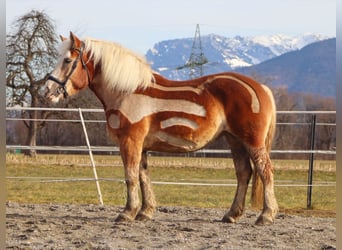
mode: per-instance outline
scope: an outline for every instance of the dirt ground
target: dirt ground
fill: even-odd
[[[336,218],[307,217],[280,213],[273,225],[262,227],[253,225],[258,214],[254,211],[246,211],[246,213],[237,224],[227,224],[219,221],[225,213],[225,209],[213,209],[178,207],[159,207],[153,220],[147,222],[115,223],[114,219],[123,208],[114,206],[82,205],[60,205],[56,204],[44,205],[7,203],[6,236],[6,243],[7,249],[336,249]]]

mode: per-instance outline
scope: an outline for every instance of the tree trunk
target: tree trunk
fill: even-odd
[[[29,112],[29,117],[30,119],[27,124],[28,124],[28,132],[27,136],[26,145],[30,146],[31,147],[35,147],[36,145],[37,136],[38,124],[38,120],[37,122],[38,116],[38,112],[40,112],[36,110],[32,110],[30,111]],[[24,154],[29,156],[31,157],[35,157],[37,154],[36,149],[29,149],[25,151]],[[38,98],[36,95],[32,95],[31,93],[32,98],[31,101],[31,107],[37,107],[38,102]]]
[[[33,147],[36,146],[37,130],[37,121],[35,120],[30,120],[28,123],[28,132],[27,136],[26,145]],[[31,157],[35,157],[37,153],[36,154],[36,149],[29,149],[24,151],[24,154],[29,156]],[[35,111],[30,111],[30,119],[37,119],[38,117],[38,111],[34,110]]]

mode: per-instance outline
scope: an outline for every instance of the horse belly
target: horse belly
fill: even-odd
[[[219,117],[217,117],[210,119],[208,117],[195,120],[188,118],[171,118],[163,120],[159,122],[160,126],[153,130],[151,130],[145,140],[144,147],[147,150],[167,152],[187,152],[199,150],[204,147],[218,136],[219,136],[226,126],[225,122]]]

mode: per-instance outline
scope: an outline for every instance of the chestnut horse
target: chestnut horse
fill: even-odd
[[[105,112],[109,136],[119,145],[124,166],[127,189],[127,202],[123,212],[119,214],[116,221],[146,220],[151,219],[156,207],[147,165],[146,151],[179,152],[187,152],[201,149],[220,135],[226,136],[231,149],[237,177],[237,188],[231,208],[223,217],[223,222],[235,223],[244,212],[246,194],[253,171],[251,163],[253,163],[255,176],[260,176],[253,181],[252,193],[263,200],[263,211],[256,221],[256,225],[273,224],[278,208],[274,192],[273,169],[269,154],[275,128],[275,103],[270,89],[245,76],[234,73],[215,74],[188,81],[171,81],[153,72],[149,64],[141,57],[115,43],[91,39],[81,40],[71,32],[69,39],[61,37],[60,57],[54,70],[50,75],[46,83],[46,98],[55,103],[62,99],[75,94],[88,86],[102,102]],[[139,194],[139,185],[141,190],[142,202],[140,207]],[[257,188],[259,182],[261,188]]]

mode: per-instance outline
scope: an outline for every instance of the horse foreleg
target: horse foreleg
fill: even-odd
[[[268,154],[265,148],[261,148],[257,149],[250,149],[250,155],[255,167],[255,171],[258,171],[263,183],[264,189],[264,199],[263,210],[261,214],[256,221],[256,225],[264,225],[273,223],[276,215],[278,211],[278,207],[274,192],[274,183],[273,174],[274,170]]]
[[[235,169],[237,178],[237,187],[234,199],[230,209],[224,216],[222,220],[223,222],[234,223],[240,218],[244,211],[245,205],[245,199],[248,187],[249,182],[252,174],[252,170],[248,153],[242,144],[236,141],[231,139],[228,139],[231,148],[233,159]]]
[[[127,189],[127,199],[125,208],[123,212],[119,214],[115,221],[130,221],[134,220],[137,214],[139,207],[139,166],[141,158],[141,150],[139,150],[138,144],[134,141],[129,138],[125,140],[121,140],[120,147],[121,156],[123,161],[125,172],[125,178]]]
[[[152,188],[149,173],[147,162],[147,156],[146,151],[143,151],[142,154],[139,171],[139,175],[140,185],[142,197],[142,206],[136,218],[136,220],[144,221],[146,220],[150,220],[152,217],[155,210],[156,205],[155,198]]]

